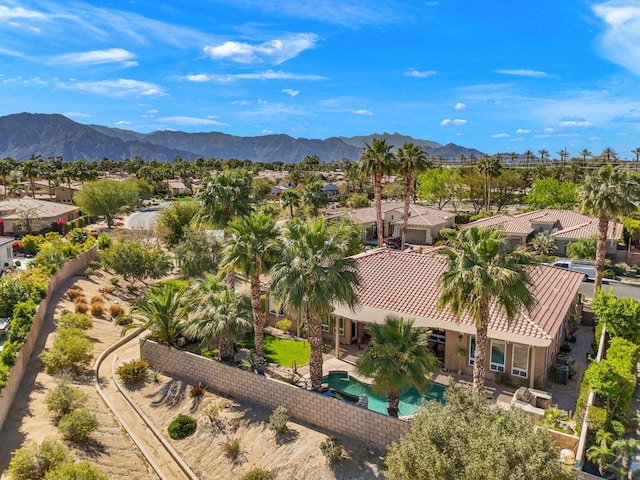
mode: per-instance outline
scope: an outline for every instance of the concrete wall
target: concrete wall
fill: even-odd
[[[195,382],[203,382],[212,389],[228,396],[273,409],[280,405],[287,408],[291,417],[321,428],[361,441],[381,451],[408,431],[410,423],[361,408],[344,402],[261,376],[180,350],[171,348],[148,340],[140,345],[141,356],[149,361],[153,367],[174,375],[188,378]]]
[[[93,247],[67,263],[58,270],[49,280],[47,295],[40,303],[36,312],[31,329],[27,335],[26,341],[17,355],[15,365],[10,369],[7,385],[0,393],[0,431],[2,428],[5,420],[22,380],[42,326],[49,303],[54,293],[60,285],[69,278],[77,273],[86,269],[89,262],[97,258],[97,247]]]
[[[571,450],[576,454],[579,440],[579,437],[561,432],[553,430],[548,430],[552,438],[559,449],[564,449],[566,448]]]

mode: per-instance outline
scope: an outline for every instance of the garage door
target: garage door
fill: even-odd
[[[413,229],[408,229],[407,232],[407,240],[406,238],[407,243],[413,244],[422,245],[426,244],[426,231]]]

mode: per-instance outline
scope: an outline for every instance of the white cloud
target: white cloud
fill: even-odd
[[[209,76],[205,74],[194,74],[192,75],[187,75],[185,78],[190,81],[195,82],[206,82],[210,80]]]
[[[327,79],[327,77],[310,74],[300,74],[281,71],[268,70],[260,72],[222,75],[218,74],[205,74],[191,75],[184,77],[186,80],[198,82],[213,81],[215,82],[226,83],[232,82],[238,80],[310,80],[314,81]]]
[[[592,9],[595,15],[605,23],[605,30],[599,38],[599,49],[602,55],[609,60],[635,73],[640,75],[640,64],[637,60],[640,56],[640,6],[636,0],[611,0],[593,6]]]
[[[75,81],[58,83],[58,87],[88,92],[103,95],[117,97],[125,97],[144,96],[155,97],[164,96],[165,92],[161,87],[153,83],[129,79],[119,79],[115,80],[108,80],[89,82],[81,82]]]
[[[370,116],[374,114],[370,111],[365,109],[357,109],[359,110],[354,110],[350,113],[357,115]]]
[[[527,129],[518,128],[517,130],[516,128],[516,134],[526,134],[531,133],[531,130]]]
[[[47,63],[54,64],[91,65],[110,63],[121,63],[127,66],[137,66],[139,62],[133,61],[135,55],[127,50],[119,48],[113,48],[104,50],[94,50],[83,52],[75,52],[54,57]]]
[[[461,102],[457,102],[454,106],[454,109],[459,111],[464,109],[468,106],[466,104]]]
[[[616,116],[613,120],[615,122],[627,122],[631,123],[640,122],[640,110],[636,109],[630,109],[630,110],[622,114]]]
[[[536,70],[522,69],[503,69],[499,70],[495,70],[495,73],[503,74],[508,75],[530,77],[535,77],[540,78],[550,76],[545,72]]]
[[[0,5],[0,20],[23,19],[45,19],[46,17],[43,13],[33,10],[28,10],[24,8],[20,7],[11,7]]]
[[[269,103],[267,100],[264,100],[259,98],[257,101],[258,104],[261,105],[265,105]]]
[[[549,138],[552,136],[548,134],[537,134],[536,133],[535,138]]]
[[[211,118],[204,118],[185,116],[169,116],[157,119],[160,121],[177,125],[186,126],[212,125],[221,126],[226,124],[215,120]]]
[[[158,113],[158,110],[156,109],[149,109],[148,111],[147,109],[147,114],[149,114],[154,115]]]
[[[247,105],[251,103],[250,101],[246,100],[236,100],[231,102],[232,105]]]
[[[441,126],[455,125],[458,126],[465,125],[469,122],[468,121],[464,119],[454,119],[444,118],[440,123]]]
[[[586,120],[582,119],[566,119],[561,121],[558,124],[559,126],[564,128],[577,127],[590,127],[594,124]]]
[[[510,136],[509,134],[505,133],[497,133],[499,134],[494,134],[489,137],[492,138],[497,139],[504,138],[509,138]]]
[[[437,74],[437,72],[433,70],[427,70],[423,71],[415,70],[408,70],[403,74],[406,76],[414,77],[419,78],[427,78],[433,76]]]
[[[543,132],[548,133],[554,132],[555,130],[556,129],[551,127],[547,127],[543,129]]]
[[[295,57],[303,51],[314,47],[318,38],[316,34],[308,33],[294,34],[281,38],[268,41],[257,45],[241,42],[228,41],[216,46],[208,45],[204,47],[204,52],[214,60],[227,59],[237,63],[247,64],[268,62],[277,65]]]
[[[289,89],[291,88],[287,88],[282,90],[281,91],[281,92],[291,96],[292,97],[293,97],[297,96],[300,92],[299,90]]]
[[[132,123],[131,121],[122,120],[114,122],[115,125],[130,125]]]

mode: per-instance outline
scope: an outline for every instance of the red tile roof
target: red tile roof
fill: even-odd
[[[431,248],[426,253],[402,252],[389,249],[379,249],[354,256],[361,279],[358,289],[359,304],[353,312],[342,306],[336,308],[335,314],[360,321],[369,322],[383,321],[386,314],[396,314],[415,321],[416,326],[447,329],[474,334],[475,328],[474,320],[465,314],[458,320],[448,308],[439,313],[437,306],[439,295],[438,278],[446,268],[446,259],[437,254],[437,248]],[[536,303],[531,312],[521,312],[509,323],[504,314],[492,308],[489,336],[525,344],[547,346],[557,334],[576,296],[584,275],[564,269],[545,265],[532,267],[530,275]]]
[[[586,238],[597,234],[598,228],[598,218],[593,217],[568,210],[544,209],[542,210],[515,215],[516,218],[533,223],[551,223],[556,230],[551,235],[556,238],[570,240],[576,240],[582,238]],[[613,241],[617,241],[621,238],[623,225],[614,221],[610,221],[608,229],[607,239]]]
[[[529,222],[521,220],[516,217],[508,215],[498,215],[490,217],[477,220],[464,225],[460,225],[461,229],[472,227],[481,227],[488,228],[503,227],[506,234],[511,234],[528,235],[533,232],[533,229],[529,223]]]

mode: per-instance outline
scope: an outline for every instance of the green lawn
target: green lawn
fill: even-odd
[[[294,360],[298,366],[309,363],[310,357],[310,346],[308,342],[300,340],[286,339],[280,338],[269,334],[265,334],[265,357],[269,363],[276,363],[285,367],[292,367]],[[251,332],[238,342],[238,347],[246,348],[255,352],[253,332]]]

